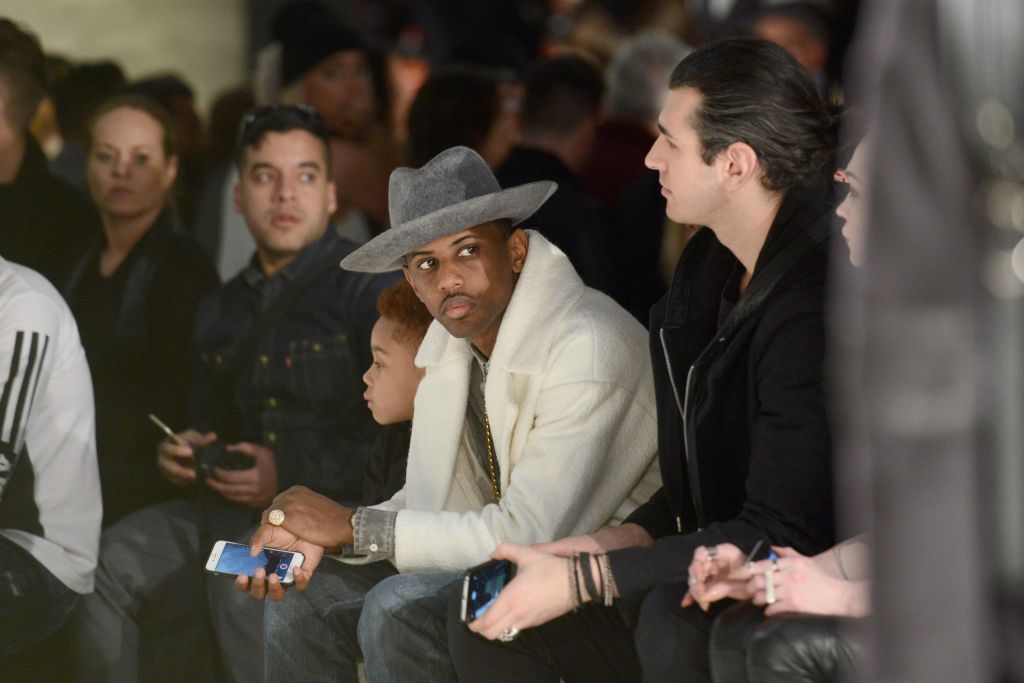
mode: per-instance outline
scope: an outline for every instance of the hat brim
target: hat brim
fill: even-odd
[[[404,256],[417,248],[441,238],[471,227],[501,219],[510,219],[513,225],[517,225],[535,213],[558,187],[554,181],[538,181],[471,198],[419,217],[386,230],[344,258],[339,265],[346,270],[362,272],[386,272],[402,269]]]

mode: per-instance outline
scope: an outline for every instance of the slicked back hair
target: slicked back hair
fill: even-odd
[[[699,91],[703,99],[695,114],[692,123],[702,143],[702,158],[709,165],[721,151],[736,142],[744,142],[754,149],[763,171],[762,183],[768,191],[783,192],[794,187],[825,181],[832,169],[835,140],[830,119],[811,80],[803,67],[782,48],[763,40],[748,38],[736,38],[713,42],[693,52],[678,64],[670,78],[670,89],[689,87]]]

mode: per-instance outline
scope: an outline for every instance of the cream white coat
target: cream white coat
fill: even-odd
[[[474,360],[468,341],[452,337],[438,322],[432,323],[415,361],[427,371],[417,393],[405,489],[376,508],[400,511],[396,519],[395,564],[402,571],[460,570],[486,560],[500,541],[530,544],[593,531],[623,519],[660,486],[656,457],[656,411],[646,329],[606,295],[585,287],[565,255],[538,233],[529,230],[529,253],[502,322],[490,361],[485,397],[500,473],[501,503],[488,504],[481,490],[486,481],[476,456],[469,451],[464,430],[471,366]]]

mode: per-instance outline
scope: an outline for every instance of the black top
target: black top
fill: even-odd
[[[363,485],[363,497],[362,502],[364,506],[374,505],[388,500],[405,485],[412,421],[398,423],[384,426],[379,433],[369,460]]]
[[[12,183],[0,186],[0,254],[6,259],[29,267],[41,273],[59,290],[64,286],[71,269],[90,244],[100,233],[100,221],[93,203],[81,192],[49,171],[45,157],[33,138],[28,136],[24,158],[18,174]]]
[[[105,526],[134,510],[170,497],[175,489],[162,478],[155,464],[156,444],[164,437],[146,418],[152,412],[176,431],[187,427],[191,359],[190,346],[199,299],[219,284],[215,270],[194,240],[176,231],[167,212],[163,213],[110,277],[103,277],[98,268],[102,244],[97,242],[75,269],[65,295],[76,318],[92,376],[96,401],[97,447],[103,497]]]
[[[805,554],[819,553],[834,541],[831,450],[823,383],[825,340],[824,307],[828,233],[832,222],[826,192],[791,191],[783,202],[757,262],[749,287],[732,304],[741,270],[735,257],[706,228],[695,235],[680,259],[671,289],[651,310],[651,350],[658,409],[659,451],[663,488],[629,517],[658,539],[653,547],[619,550],[610,555],[621,594],[635,593],[671,578],[685,575],[696,546],[730,542],[747,552],[759,540],[792,547]],[[748,305],[764,296],[758,306]]]

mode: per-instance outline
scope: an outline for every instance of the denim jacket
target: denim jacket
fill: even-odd
[[[370,275],[329,268],[305,289],[264,336],[233,387],[223,388],[220,377],[236,346],[242,342],[262,311],[266,310],[292,281],[329,260],[335,263],[357,247],[328,229],[325,236],[272,278],[265,278],[255,257],[246,269],[202,301],[197,316],[194,344],[193,425],[203,431],[216,431],[222,444],[245,441],[261,444],[274,451],[280,491],[298,483],[349,505],[360,501],[365,469],[378,430],[363,399],[364,386],[361,377],[371,362],[370,333],[377,318],[376,301],[381,290],[396,282],[396,274]]]

